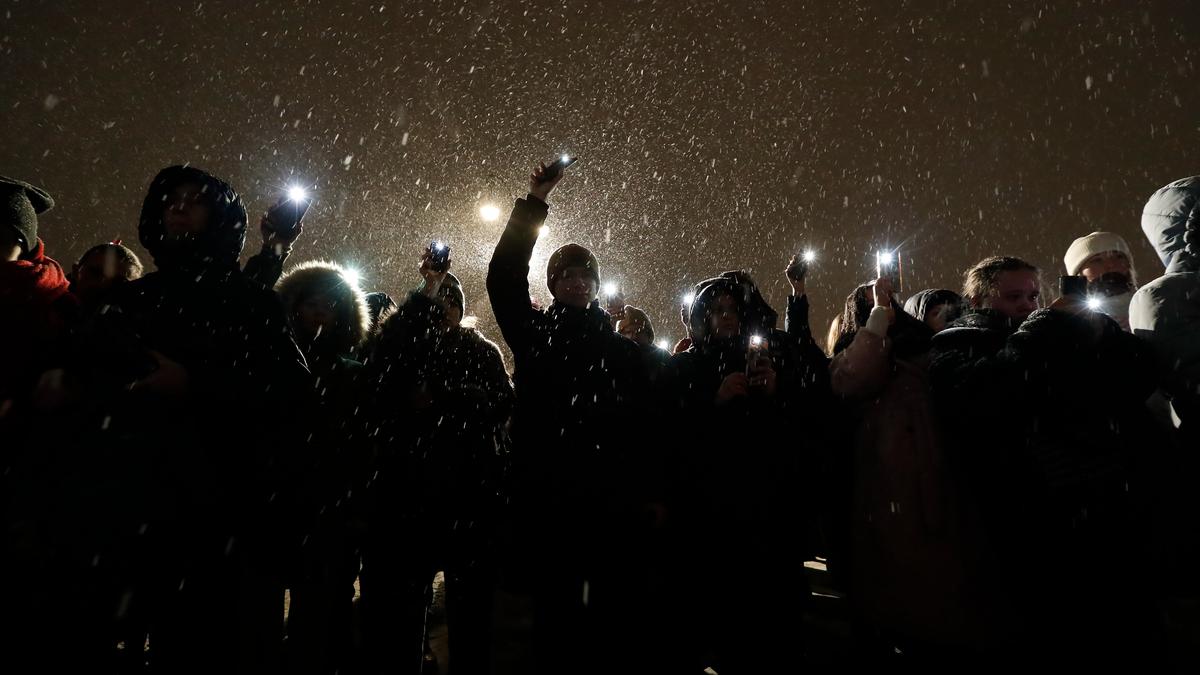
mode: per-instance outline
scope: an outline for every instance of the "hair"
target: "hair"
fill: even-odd
[[[838,324],[838,330],[835,335],[831,326],[831,336],[830,354],[839,352],[847,347],[853,339],[854,335],[865,325],[873,305],[868,298],[867,291],[872,288],[872,284],[865,284],[859,286],[847,296]]]
[[[859,286],[847,297],[844,308],[839,320],[836,335],[831,325],[830,336],[832,342],[830,352],[834,355],[850,346],[858,332],[864,328],[875,305],[869,293],[873,290],[873,284],[864,284]],[[893,342],[892,357],[903,359],[928,351],[933,332],[924,322],[908,315],[895,300],[891,300],[894,320],[887,330],[887,337]]]
[[[826,335],[826,354],[831,357],[834,354],[837,341],[841,333],[842,319],[842,315],[840,314],[833,317]]]
[[[967,305],[974,307],[978,305],[995,291],[998,278],[1001,273],[1013,271],[1029,271],[1040,275],[1040,270],[1035,266],[1019,258],[1006,256],[993,256],[980,261],[965,272],[963,285],[962,296]]]
[[[116,262],[124,271],[124,278],[129,281],[138,279],[144,274],[144,266],[134,251],[117,242],[98,244],[87,250],[76,262],[77,267],[83,264],[86,259],[94,254],[100,253],[113,255]]]
[[[290,320],[294,317],[299,305],[314,295],[325,295],[334,301],[337,310],[336,347],[339,352],[348,352],[361,345],[371,327],[370,314],[365,295],[359,287],[351,281],[344,268],[337,264],[321,261],[309,261],[292,268],[280,279],[275,288]]]

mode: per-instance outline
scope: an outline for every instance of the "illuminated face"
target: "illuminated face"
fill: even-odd
[[[991,294],[982,301],[981,306],[995,310],[1013,320],[1022,321],[1040,307],[1040,282],[1036,272],[1027,269],[999,272]]]
[[[1132,277],[1132,269],[1130,261],[1124,254],[1116,251],[1097,253],[1086,260],[1080,270],[1079,274],[1087,279],[1089,283],[1096,283],[1103,275],[1111,273],[1118,273],[1128,279]]]
[[[553,297],[559,302],[570,307],[585,308],[596,299],[598,290],[596,280],[588,268],[581,266],[572,266],[565,269],[555,282],[553,290]]]
[[[211,214],[211,209],[203,193],[203,186],[197,183],[186,183],[178,186],[169,194],[164,209],[163,219],[166,233],[171,238],[190,238],[204,231],[208,226]]]
[[[708,326],[709,334],[718,339],[724,339],[739,336],[741,328],[737,302],[733,296],[728,294],[721,294],[713,303],[708,316]]]

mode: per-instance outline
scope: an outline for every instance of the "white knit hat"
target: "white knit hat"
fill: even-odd
[[[1069,275],[1078,275],[1080,270],[1087,259],[1096,254],[1108,252],[1118,252],[1122,254],[1132,263],[1133,259],[1128,244],[1120,235],[1109,232],[1094,232],[1088,235],[1076,239],[1070,246],[1064,257],[1064,264]]]

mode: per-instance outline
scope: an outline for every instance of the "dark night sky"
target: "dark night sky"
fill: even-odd
[[[1200,90],[1197,65],[1200,13],[1193,2],[921,2],[515,1],[371,2],[38,2],[3,0],[0,4],[0,100],[5,106],[0,172],[42,184],[59,201],[40,229],[52,255],[68,263],[92,244],[117,236],[136,243],[136,216],[148,181],[162,166],[187,161],[230,180],[258,215],[293,173],[319,187],[295,260],[326,257],[361,268],[368,288],[398,293],[416,284],[415,258],[431,236],[447,238],[484,331],[497,339],[483,288],[485,265],[503,224],[481,222],[476,209],[485,201],[507,206],[525,191],[529,166],[567,149],[584,157],[552,199],[551,227],[534,256],[533,287],[544,296],[544,259],[554,247],[573,239],[594,249],[608,278],[622,281],[634,303],[649,310],[662,336],[678,339],[677,300],[688,284],[726,268],[751,267],[780,310],[786,286],[779,272],[791,252],[809,244],[822,253],[809,290],[822,326],[856,283],[867,280],[873,247],[903,243],[909,291],[934,285],[957,288],[964,267],[994,252],[1020,255],[1054,271],[1072,238],[1099,228],[1121,232],[1133,245],[1143,281],[1162,271],[1140,233],[1138,215],[1147,195],[1170,180],[1200,172]]]

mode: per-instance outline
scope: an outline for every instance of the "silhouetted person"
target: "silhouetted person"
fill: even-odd
[[[535,663],[524,671],[541,673],[592,672],[609,668],[612,653],[641,646],[621,624],[633,610],[622,597],[631,588],[624,578],[620,533],[643,513],[645,471],[626,468],[653,450],[629,444],[627,438],[639,433],[648,381],[636,344],[614,332],[609,315],[596,301],[600,280],[599,262],[585,247],[568,243],[549,256],[546,282],[554,301],[546,311],[534,308],[528,285],[529,264],[541,225],[548,213],[547,197],[562,176],[546,181],[540,168],[531,176],[529,196],[518,200],[492,257],[486,284],[496,320],[514,356],[517,406],[513,421],[511,520],[504,561],[506,591],[533,596],[532,652]]]
[[[277,666],[282,634],[282,580],[288,505],[294,503],[295,449],[304,442],[296,419],[304,419],[311,379],[275,293],[242,275],[237,263],[245,238],[246,213],[239,196],[227,183],[194,167],[173,166],[158,173],[143,200],[138,239],[154,258],[155,271],[113,290],[106,311],[97,315],[84,338],[83,366],[97,388],[96,428],[105,432],[85,439],[97,455],[115,451],[126,468],[122,518],[134,533],[135,551],[125,551],[142,577],[124,593],[131,610],[144,617],[150,635],[152,667],[169,672],[212,672],[237,668],[271,673]]]
[[[381,445],[377,478],[373,480],[368,542],[364,550],[363,599],[364,634],[372,671],[420,673],[433,578],[438,570],[444,571],[449,654],[449,670],[453,673],[488,673],[491,653],[492,599],[496,584],[495,535],[504,504],[502,481],[508,446],[506,426],[514,404],[513,390],[498,347],[474,328],[474,317],[466,317],[467,299],[461,284],[448,268],[436,271],[427,252],[419,265],[424,282],[384,321],[370,364],[382,424],[378,435]]]
[[[688,317],[693,344],[684,352],[673,356],[659,377],[661,443],[673,452],[667,465],[673,475],[666,505],[675,551],[671,574],[676,580],[677,614],[662,629],[690,659],[682,665],[699,670],[708,665],[720,673],[754,673],[800,667],[804,660],[802,615],[810,594],[802,563],[812,551],[808,535],[814,516],[815,491],[830,399],[827,360],[813,344],[806,345],[775,327],[776,313],[767,305],[751,279],[742,272],[729,272],[700,283]],[[747,621],[754,625],[754,639],[746,640]]]
[[[849,409],[840,446],[850,473],[849,511],[844,524],[849,527],[851,546],[846,560],[831,560],[829,565],[845,564],[849,598],[857,625],[856,655],[864,668],[933,668],[939,672],[963,661],[963,656],[979,654],[987,631],[985,588],[974,575],[985,553],[975,510],[947,458],[928,383],[928,353],[935,330],[902,309],[893,297],[891,280],[883,278],[857,288],[846,300],[831,366],[832,389]]]
[[[291,268],[275,286],[297,341],[314,377],[315,408],[301,422],[307,432],[304,445],[290,449],[301,458],[295,512],[287,544],[296,554],[288,570],[290,605],[287,625],[288,671],[294,673],[343,673],[352,666],[354,580],[358,574],[362,516],[358,507],[366,477],[371,427],[364,405],[363,365],[355,358],[368,333],[370,318],[365,296],[344,267],[314,260]]]

